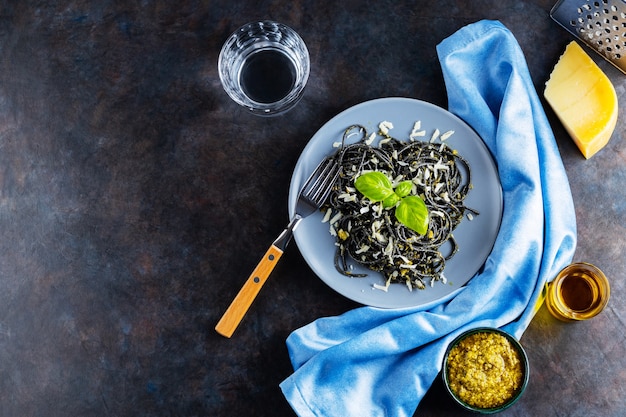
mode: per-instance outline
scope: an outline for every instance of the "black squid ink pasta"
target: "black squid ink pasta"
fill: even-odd
[[[341,143],[336,144],[339,148],[335,155],[341,167],[341,172],[322,210],[326,212],[323,221],[330,223],[330,233],[336,237],[335,265],[338,271],[350,277],[361,277],[367,275],[353,272],[349,258],[384,276],[384,285],[373,285],[379,289],[387,290],[390,283],[403,283],[410,289],[423,289],[437,281],[447,282],[443,272],[446,262],[459,250],[452,232],[466,215],[470,221],[478,213],[464,205],[463,201],[471,188],[471,174],[468,162],[447,145],[444,141],[455,132],[450,131],[440,135],[437,129],[429,141],[415,140],[416,136],[424,136],[417,121],[409,141],[402,141],[389,136],[389,128],[394,127],[387,121],[379,125],[377,146],[371,145],[377,134],[369,135],[363,126],[353,125],[345,130]],[[381,172],[395,185],[408,180],[412,181],[410,194],[421,197],[428,209],[428,231],[422,235],[401,223],[394,215],[394,207],[384,207],[381,201],[375,202],[366,197],[355,188],[355,179],[367,172]],[[357,143],[347,144],[349,138],[355,135],[361,136]]]

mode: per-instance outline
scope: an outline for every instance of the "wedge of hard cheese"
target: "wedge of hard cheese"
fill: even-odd
[[[554,68],[546,85],[544,96],[584,156],[590,158],[607,144],[615,128],[618,114],[618,104],[615,90],[609,79],[595,63],[576,42],[572,41],[567,47],[565,51]]]

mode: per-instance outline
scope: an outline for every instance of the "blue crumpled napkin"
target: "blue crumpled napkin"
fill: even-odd
[[[298,415],[319,417],[412,416],[418,404],[440,371],[445,350],[452,339],[466,329],[481,326],[500,327],[519,338],[531,320],[545,284],[571,261],[576,245],[576,223],[570,188],[552,131],[533,85],[522,51],[511,32],[497,21],[481,21],[462,28],[437,46],[448,94],[449,109],[470,124],[484,140],[496,160],[503,189],[504,205],[502,224],[494,247],[484,267],[469,283],[450,298],[425,307],[402,309],[385,309],[361,307],[337,317],[322,318],[292,333],[286,340],[295,372],[280,384],[284,395]]]

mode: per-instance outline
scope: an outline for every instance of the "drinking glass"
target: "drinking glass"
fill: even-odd
[[[219,56],[218,65],[219,76],[224,89],[233,100],[256,115],[269,116],[279,115],[290,109],[301,99],[310,71],[310,61],[307,48],[302,38],[290,27],[274,21],[265,20],[246,24],[235,31],[227,40],[223,46]]]
[[[610,288],[608,280],[602,271],[592,264],[580,262],[571,264],[564,268],[549,285],[546,300],[546,305],[549,311],[557,318],[563,321],[577,321],[589,319],[600,313],[607,304],[610,296]]]

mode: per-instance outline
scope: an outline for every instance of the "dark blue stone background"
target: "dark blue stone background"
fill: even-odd
[[[354,104],[383,96],[408,96],[446,107],[446,93],[434,46],[463,26],[481,19],[499,19],[515,34],[527,57],[532,78],[539,92],[571,36],[548,18],[553,1],[356,1],[324,2],[273,0],[237,1],[8,1],[0,4],[0,416],[294,416],[277,385],[292,372],[284,340],[291,331],[322,316],[339,314],[357,306],[325,286],[308,268],[295,245],[290,246],[234,337],[229,340],[215,334],[213,327],[272,240],[287,223],[287,193],[292,170],[307,140],[331,117]],[[522,339],[532,365],[531,380],[525,396],[502,416],[624,416],[626,408],[626,359],[624,355],[626,308],[624,292],[626,231],[624,113],[621,108],[616,132],[607,148],[586,161],[547,108],[570,180],[578,219],[579,245],[574,259],[598,264],[611,279],[613,295],[607,310],[591,321],[572,325],[557,323],[542,308]],[[255,118],[236,106],[222,90],[217,73],[217,56],[226,37],[244,22],[264,18],[278,20],[296,28],[310,48],[312,72],[302,103],[286,115],[271,119]],[[460,416],[437,381],[416,411],[419,416]],[[613,82],[622,103],[626,100],[626,77],[594,55]]]

